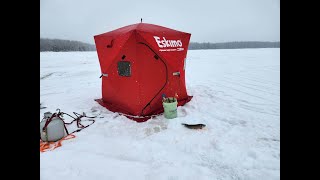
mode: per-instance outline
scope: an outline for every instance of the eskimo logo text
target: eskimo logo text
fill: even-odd
[[[156,36],[154,36],[154,38],[160,48],[169,47],[182,47],[182,43],[181,40],[166,40],[166,39],[164,36],[162,41],[161,38]]]
[[[182,41],[180,40],[167,40],[164,36],[163,39],[159,38],[161,37],[153,36],[158,46],[158,47],[162,48],[177,47],[182,47]],[[169,49],[163,50],[165,49],[161,49],[158,51],[180,51],[184,49],[185,48],[178,48],[176,49]]]

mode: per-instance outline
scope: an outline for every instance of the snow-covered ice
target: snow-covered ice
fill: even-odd
[[[259,180],[280,179],[280,48],[264,49],[205,50],[189,50],[186,67],[186,81],[188,94],[195,96],[186,106],[178,107],[178,118],[168,120],[161,115],[144,123],[137,123],[124,117],[111,112],[99,105],[94,99],[101,98],[101,89],[100,68],[96,52],[44,52],[40,53],[41,72],[40,77],[40,102],[47,109],[40,109],[40,121],[44,112],[49,111],[53,112],[58,108],[67,113],[78,112],[84,112],[88,115],[99,115],[95,124],[75,134],[77,138],[65,141],[62,146],[52,151],[40,153],[40,176],[42,180],[124,180],[128,179],[137,180],[204,180],[227,179]],[[182,122],[195,123],[203,123],[207,125],[204,130],[190,130],[181,125]]]

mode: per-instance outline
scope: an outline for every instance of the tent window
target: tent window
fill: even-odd
[[[124,76],[129,77],[131,76],[131,66],[129,61],[119,61],[118,64],[118,73],[120,76]]]

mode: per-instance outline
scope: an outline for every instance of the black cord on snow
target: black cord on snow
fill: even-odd
[[[76,118],[67,113],[61,112],[61,110],[60,109],[56,109],[57,112],[52,114],[50,118],[47,119],[45,124],[42,130],[45,131],[47,127],[54,117],[58,117],[60,119],[64,122],[64,128],[65,128],[67,135],[72,134],[76,132],[79,132],[84,129],[88,127],[94,123],[95,123],[95,120],[92,119],[86,120],[83,121],[91,121],[92,123],[88,125],[84,126],[85,125],[81,124],[81,118],[85,117],[90,118],[95,118],[99,115],[93,117],[87,116],[86,116],[84,112],[83,115],[79,114],[80,113],[73,112],[73,113],[76,117]],[[75,121],[77,122],[77,127],[80,128],[70,133],[68,131],[66,127],[66,125],[70,125]],[[66,115],[70,117],[74,120],[68,123],[65,122],[64,121],[62,117],[60,117],[64,115]]]
[[[72,134],[76,132],[80,132],[82,130],[88,127],[94,123],[95,123],[95,120],[94,119],[84,120],[85,121],[91,121],[92,123],[88,125],[84,126],[85,125],[81,124],[81,118],[84,117],[91,118],[95,118],[99,115],[93,117],[87,116],[83,113],[83,115],[79,114],[80,113],[73,112],[73,113],[76,117],[76,118],[67,113],[62,112],[61,114],[64,115],[64,114],[74,119],[74,120],[68,123],[66,123],[64,122],[65,125],[71,125],[75,120],[77,123],[77,127],[81,129],[78,129],[74,131],[71,133],[70,134]],[[70,133],[66,133],[68,134]]]

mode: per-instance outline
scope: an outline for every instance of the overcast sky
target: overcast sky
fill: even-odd
[[[56,38],[73,40],[77,40],[93,44],[94,43],[93,36],[99,34],[132,24],[139,23],[142,16],[144,22],[159,25],[186,32],[191,33],[191,41],[196,42],[216,42],[239,41],[280,41],[280,0],[40,0],[40,37],[49,38]]]

